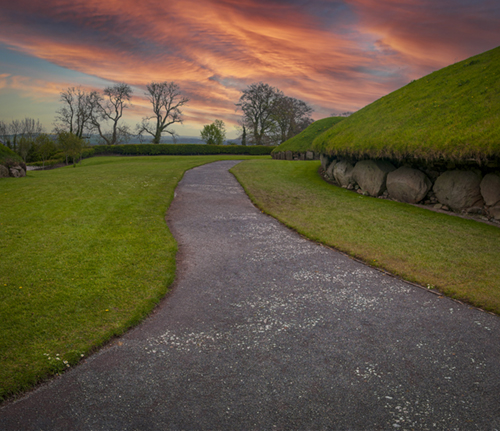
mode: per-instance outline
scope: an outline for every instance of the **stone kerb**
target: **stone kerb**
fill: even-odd
[[[431,205],[436,209],[448,210],[475,215],[487,219],[500,221],[500,165],[498,161],[485,165],[463,166],[457,169],[453,163],[430,163],[410,161],[366,160],[358,161],[319,153],[286,151],[273,153],[272,158],[282,160],[320,160],[325,177],[340,186],[368,196],[388,198],[406,203]]]
[[[320,160],[321,154],[316,152],[310,151],[302,152],[298,152],[287,150],[288,151],[283,151],[272,153],[271,156],[273,159],[282,160]]]
[[[449,169],[442,164],[437,166],[423,163],[415,167],[415,162],[409,163],[384,160],[363,160],[359,161],[336,158],[326,155],[320,157],[325,177],[340,186],[368,196],[388,198],[399,201],[414,204],[432,205],[436,209],[440,209],[476,215],[486,219],[500,220],[500,172],[497,163],[492,163],[489,167],[483,166],[481,170],[476,166],[469,168],[463,167],[459,169],[450,164]]]
[[[12,177],[19,178],[24,177],[26,176],[26,172],[24,168],[23,167],[19,165],[15,165],[8,167],[0,164],[0,178]]]

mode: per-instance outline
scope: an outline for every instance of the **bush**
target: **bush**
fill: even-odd
[[[106,154],[133,155],[215,155],[219,154],[238,155],[269,155],[275,147],[271,146],[250,146],[228,145],[183,144],[127,144],[125,145],[97,145],[92,148],[95,155]]]
[[[42,166],[49,167],[47,166],[52,166],[66,162],[64,157],[59,157],[61,158],[55,158],[47,160],[46,160],[44,164],[43,161],[39,161],[30,163],[30,166],[35,166],[37,167]]]

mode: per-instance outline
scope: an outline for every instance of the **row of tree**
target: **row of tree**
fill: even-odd
[[[264,145],[279,144],[298,134],[313,122],[310,116],[313,110],[308,104],[301,100],[287,96],[280,90],[265,83],[260,82],[252,84],[245,89],[236,105],[242,112],[243,116],[240,121],[241,139],[243,145],[249,144]],[[79,88],[72,87],[61,93],[62,108],[57,112],[56,129],[68,131],[81,138],[87,133],[97,133],[107,145],[114,145],[125,141],[130,135],[129,127],[119,124],[124,110],[130,106],[132,90],[128,84],[121,83],[105,88],[103,95],[95,91],[87,92]],[[152,115],[143,118],[141,123],[136,126],[136,133],[140,136],[146,134],[152,136],[152,143],[159,143],[164,133],[170,134],[175,139],[177,135],[169,126],[183,122],[181,109],[190,100],[181,94],[179,86],[173,82],[152,82],[147,85],[145,94],[152,106]],[[213,123],[204,127],[200,136],[208,143],[222,143],[225,138],[225,128],[222,120],[217,120]],[[104,125],[109,125],[106,130]]]
[[[132,89],[128,84],[120,83],[104,89],[103,95],[96,91],[86,91],[81,88],[71,87],[61,93],[62,108],[57,113],[55,128],[57,132],[63,130],[74,134],[80,138],[90,134],[98,134],[104,143],[108,145],[115,145],[125,142],[131,135],[129,128],[121,123],[124,110],[130,107],[130,102],[132,95]],[[151,135],[153,143],[160,143],[162,133],[168,133],[175,137],[175,132],[168,127],[175,123],[182,123],[182,113],[180,108],[187,103],[189,99],[182,96],[178,85],[172,82],[151,82],[146,86],[147,90],[146,95],[152,106],[153,114],[143,118],[141,123],[136,126],[136,132],[140,137],[144,134]]]
[[[301,132],[313,122],[309,115],[313,112],[311,107],[301,100],[287,96],[280,90],[261,82],[252,84],[244,90],[236,106],[243,112],[243,117],[240,121],[240,127],[241,133],[240,137],[242,145],[249,143],[259,145],[265,145],[280,144]],[[205,125],[201,133],[201,138],[208,144],[222,144],[225,138],[225,130],[224,123],[220,120],[216,120],[211,125]]]
[[[129,139],[131,132],[123,122],[124,111],[131,106],[132,90],[128,84],[119,83],[106,87],[102,92],[85,90],[80,87],[71,87],[60,93],[60,99],[62,106],[56,113],[53,133],[67,140],[69,135],[61,135],[67,133],[81,139],[93,134],[100,136],[102,142],[108,145],[114,145],[125,142]],[[261,82],[252,84],[244,90],[236,106],[243,113],[240,123],[240,138],[243,144],[269,145],[281,143],[301,132],[313,121],[310,117],[313,109],[303,101],[286,96],[281,90]],[[175,140],[177,134],[169,127],[174,124],[183,122],[181,109],[190,100],[181,94],[179,86],[173,82],[152,82],[147,85],[145,94],[152,106],[152,114],[143,118],[141,123],[136,125],[136,133],[140,136],[149,135],[154,143],[159,143],[164,133],[170,134]],[[43,133],[43,127],[38,120],[27,118],[23,120],[13,120],[9,125],[0,121],[0,137],[25,160],[37,137]],[[204,126],[200,136],[209,144],[223,144],[226,135],[224,123],[217,119],[214,123]]]

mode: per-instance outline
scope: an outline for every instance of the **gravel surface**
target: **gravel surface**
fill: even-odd
[[[371,430],[385,429],[500,430],[500,318],[436,295],[365,266],[341,254],[300,237],[254,207],[228,169],[238,162],[222,161],[187,171],[168,214],[168,223],[179,243],[178,277],[172,292],[145,322],[75,368],[18,401],[0,408],[0,430],[299,430],[320,429]]]

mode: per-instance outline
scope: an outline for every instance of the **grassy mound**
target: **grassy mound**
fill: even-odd
[[[16,153],[4,145],[0,143],[0,164],[4,165],[9,163],[13,161],[18,162],[24,164],[22,158]]]
[[[300,133],[284,142],[273,150],[274,153],[285,151],[304,152],[312,149],[312,143],[315,138],[335,125],[345,118],[343,117],[329,117],[316,121]]]
[[[313,143],[313,149],[321,152],[359,158],[369,157],[374,158],[382,157],[402,159],[411,157],[431,161],[442,159],[461,161],[469,159],[483,160],[500,157],[500,46],[494,49],[434,72],[378,100],[352,115],[336,127],[317,137]]]

